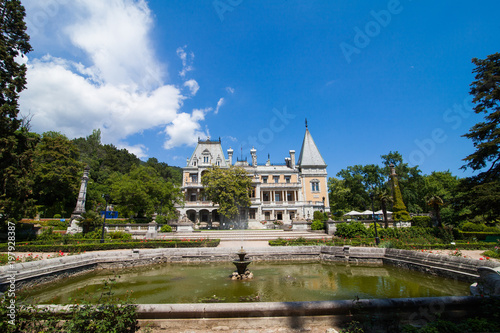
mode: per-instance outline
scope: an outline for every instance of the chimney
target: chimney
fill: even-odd
[[[295,169],[295,152],[294,150],[290,150],[289,152],[291,161],[290,167],[293,169]]]
[[[231,147],[227,150],[228,155],[229,163],[228,161],[229,165],[232,165],[232,158],[233,154],[233,150]]]
[[[256,151],[257,151],[253,146],[252,149],[250,151],[252,159],[252,165],[253,167],[257,167],[257,158]]]

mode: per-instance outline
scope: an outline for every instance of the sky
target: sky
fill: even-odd
[[[32,116],[31,125],[34,132],[57,131],[71,138],[89,136],[95,128],[101,130],[103,143],[127,149],[143,160],[153,157],[174,166],[184,167],[199,138],[221,139],[224,151],[231,147],[238,158],[250,157],[250,149],[255,146],[259,162],[282,163],[292,149],[299,155],[305,131],[305,121],[328,167],[328,174],[333,177],[342,169],[352,165],[381,164],[381,156],[393,151],[401,153],[406,163],[420,168],[424,174],[449,170],[458,177],[472,176],[472,170],[461,170],[462,159],[474,151],[472,141],[461,136],[484,117],[473,112],[469,86],[474,79],[472,57],[483,59],[500,50],[500,2],[405,0],[359,1],[251,0],[50,0],[44,1],[22,0],[33,51],[18,61],[28,64],[27,87],[20,97],[21,115]]]

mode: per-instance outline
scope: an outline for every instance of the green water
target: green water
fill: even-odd
[[[131,291],[135,303],[144,304],[177,303],[196,303],[199,299],[214,296],[225,298],[225,302],[239,302],[241,297],[259,296],[262,302],[338,300],[360,298],[391,298],[469,295],[469,283],[433,276],[388,266],[368,266],[309,262],[254,262],[248,267],[254,274],[254,279],[247,281],[231,281],[228,276],[235,270],[231,262],[226,263],[186,264],[163,264],[154,266],[117,270],[104,270],[69,279],[23,292],[20,296],[41,304],[64,304],[73,303],[85,295],[96,298],[101,292],[103,281],[119,275],[113,291],[117,297],[125,297],[127,291]]]

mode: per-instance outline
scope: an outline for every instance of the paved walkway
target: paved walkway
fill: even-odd
[[[240,249],[242,246],[244,249],[255,248],[259,248],[270,247],[269,242],[267,241],[221,241],[218,247],[223,248],[231,248]]]

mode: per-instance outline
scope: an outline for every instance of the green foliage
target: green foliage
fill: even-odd
[[[463,231],[478,232],[483,232],[486,227],[486,225],[482,224],[478,224],[470,222],[467,222],[462,225],[461,225],[460,229]]]
[[[163,233],[172,232],[172,227],[170,225],[166,224],[162,226],[160,230]]]
[[[128,333],[135,332],[139,329],[137,319],[136,306],[128,294],[126,299],[122,300],[114,296],[113,287],[117,278],[103,281],[103,288],[100,293],[92,297],[88,296],[82,300],[75,300],[78,304],[72,305],[67,313],[62,315],[51,312],[49,307],[40,308],[35,305],[24,304],[18,299],[15,310],[15,325],[11,325],[7,322],[10,318],[6,314],[11,312],[8,308],[11,299],[3,296],[0,302],[0,331],[8,333],[13,332],[35,332],[54,333],[59,332],[78,333],[82,332],[101,333]]]
[[[311,226],[311,230],[324,230],[325,228],[325,223],[319,220],[313,220]]]
[[[0,226],[4,226],[5,222],[10,218],[19,219],[34,207],[34,203],[29,199],[32,182],[29,176],[32,170],[32,162],[33,147],[37,136],[29,135],[26,122],[18,117],[19,111],[18,103],[19,93],[25,89],[26,83],[26,65],[16,61],[16,57],[26,54],[32,50],[26,30],[25,17],[25,12],[24,8],[19,0],[1,1],[0,8],[2,14],[0,18],[0,71],[1,75],[0,86]]]
[[[88,211],[82,214],[82,218],[79,220],[78,225],[82,228],[83,232],[83,234],[86,234],[91,232],[97,229],[101,226],[102,226],[103,220],[96,212],[92,211]]]
[[[110,239],[117,240],[130,240],[132,239],[132,235],[123,231],[111,231],[113,232],[108,232],[107,235]]]
[[[83,164],[78,161],[79,154],[76,148],[70,140],[62,134],[55,132],[45,132],[36,147],[33,161],[34,169],[34,173],[33,178],[34,182],[33,191],[37,204],[45,207],[46,215],[53,216],[56,212],[59,216],[73,210],[77,196],[80,184],[80,178],[83,171]]]
[[[182,204],[182,195],[180,189],[169,182],[160,177],[154,168],[146,166],[140,166],[138,167],[133,167],[130,173],[124,175],[116,173],[109,179],[111,190],[111,197],[114,204],[115,202],[118,211],[126,216],[138,216],[143,217],[147,215],[151,216],[161,205],[162,212],[168,216],[175,217],[175,204]]]
[[[364,333],[363,325],[360,322],[356,321],[351,321],[345,327],[340,330],[341,333]]]
[[[202,176],[202,183],[205,188],[205,193],[208,199],[219,206],[218,212],[222,215],[230,219],[236,217],[240,209],[238,208],[249,207],[251,203],[249,197],[249,193],[252,187],[251,183],[251,179],[243,168],[232,166],[226,169],[215,166],[206,170]]]
[[[483,256],[486,257],[496,258],[500,258],[500,252],[497,248],[496,250],[488,250],[482,253]]]
[[[360,222],[352,222],[348,223],[340,223],[337,227],[335,234],[336,236],[346,238],[353,238],[357,236],[361,237],[365,237],[368,235],[368,231],[366,227]]]
[[[155,221],[156,223],[161,224],[166,224],[168,221],[167,217],[163,215],[157,215]]]
[[[417,227],[426,228],[431,227],[431,217],[429,216],[413,216],[412,219],[412,226]]]
[[[136,332],[138,328],[138,324],[136,310],[136,305],[130,304],[132,302],[129,293],[124,301],[114,296],[114,294],[112,290],[117,278],[103,281],[103,289],[99,297],[95,297],[94,300],[83,300],[83,304],[71,306],[71,317],[65,324],[65,328],[67,332],[79,332],[102,333],[113,332],[115,333]],[[93,303],[98,303],[98,305],[93,305]]]
[[[313,214],[313,220],[323,221],[323,222],[328,220],[328,216],[326,212],[314,211]]]

